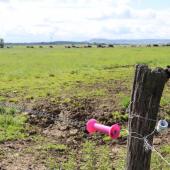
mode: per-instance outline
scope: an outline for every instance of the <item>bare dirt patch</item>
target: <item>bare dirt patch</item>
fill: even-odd
[[[63,97],[60,97],[54,102],[47,98],[43,100],[37,101],[26,109],[26,113],[28,114],[28,125],[33,126],[32,130],[29,131],[29,136],[27,140],[16,141],[6,142],[0,145],[0,158],[1,162],[0,165],[1,169],[8,170],[12,169],[16,170],[31,169],[29,170],[47,169],[46,161],[48,157],[53,157],[61,162],[67,158],[67,153],[64,151],[53,149],[45,151],[43,147],[45,145],[49,142],[62,144],[69,146],[69,151],[73,150],[79,154],[81,148],[81,144],[87,139],[92,140],[96,140],[99,145],[107,144],[119,150],[122,144],[125,146],[127,137],[122,137],[116,141],[108,141],[103,140],[104,135],[97,135],[94,137],[88,134],[85,128],[86,122],[91,118],[95,118],[101,123],[108,125],[112,125],[113,123],[117,123],[113,118],[112,112],[118,111],[122,114],[126,114],[126,109],[121,107],[120,104],[119,97],[116,95],[121,92],[127,95],[130,93],[128,88],[122,85],[123,81],[114,81],[113,79],[114,83],[114,88],[108,85],[107,87],[107,98],[104,96],[96,97],[70,97],[69,101],[65,101]],[[158,147],[163,144],[168,144],[170,140],[169,141],[170,132],[165,136],[155,136],[154,144]],[[161,108],[162,112],[168,112],[170,107],[166,106],[167,107]],[[46,139],[47,140],[39,139],[33,139],[37,134]],[[123,120],[119,122],[119,123],[125,126],[127,122]],[[100,84],[96,84],[95,87],[100,89],[101,85]],[[77,158],[80,163],[81,160],[78,154]],[[113,82],[109,83],[112,84]]]

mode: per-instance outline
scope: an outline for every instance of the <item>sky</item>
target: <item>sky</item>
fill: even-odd
[[[83,41],[96,38],[115,39],[170,39],[170,0],[0,0],[0,36],[7,42],[31,42],[54,41]]]

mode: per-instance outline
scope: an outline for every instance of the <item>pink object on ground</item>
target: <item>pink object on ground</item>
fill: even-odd
[[[97,131],[100,132],[104,133],[108,135],[113,139],[115,139],[119,137],[120,133],[120,126],[117,124],[112,125],[111,127],[100,124],[99,125],[95,119],[91,119],[87,122],[86,127],[86,128],[89,133],[93,133]]]

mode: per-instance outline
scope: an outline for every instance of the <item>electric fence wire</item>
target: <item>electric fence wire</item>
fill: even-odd
[[[146,151],[150,150],[155,151],[160,158],[169,166],[170,166],[170,162],[169,162],[162,156],[160,152],[157,151],[153,145],[151,146],[148,141],[148,138],[153,135],[155,134],[156,130],[155,128],[151,133],[143,137],[141,136],[143,135],[136,133],[138,132],[129,132],[129,136],[132,138],[140,140],[143,140],[144,142],[144,147]],[[133,114],[129,116],[129,119],[132,119],[136,117],[137,118],[146,120],[156,122],[158,121],[155,119],[148,118],[135,114]],[[134,102],[132,101],[131,101],[127,109],[130,113],[130,108],[132,103]],[[135,134],[139,136],[141,137],[134,136],[131,134]]]
[[[169,162],[163,157],[159,151],[157,151],[153,145],[149,144],[148,138],[153,135],[155,134],[156,130],[155,128],[151,133],[147,135],[142,137],[142,135],[136,132],[129,132],[129,135],[128,136],[135,139],[142,140],[144,143],[144,148],[147,152],[148,151],[150,150],[155,152],[168,166],[170,166],[170,162]],[[131,116],[130,117],[130,118],[134,118],[134,117],[143,118],[142,119],[145,117],[140,116],[140,117],[137,115],[133,115],[133,117]],[[157,121],[153,119],[149,119],[145,118],[147,120],[152,121]],[[131,134],[135,134],[139,136],[141,137],[134,136]]]
[[[155,154],[156,152],[158,156],[169,166],[170,166],[170,162],[167,161],[161,154],[161,153],[156,150],[155,147],[150,145],[148,141],[148,137],[153,136],[156,131],[156,129],[153,130],[155,131],[153,131],[149,134],[143,137],[142,135],[136,132],[129,132],[128,136],[135,139],[142,140],[144,143],[144,148],[146,151],[150,150],[155,151]],[[129,116],[130,119],[132,119],[136,117],[140,119],[144,119],[149,121],[153,121],[157,122],[157,120],[152,119],[143,117],[135,114],[131,114],[133,115]],[[25,110],[23,107],[19,107],[15,105],[10,105],[2,103],[0,103],[0,106],[5,106],[18,109],[21,111],[27,111],[29,110]],[[135,134],[139,136],[141,137],[134,136],[131,134]],[[128,105],[130,106],[132,103],[132,102]]]

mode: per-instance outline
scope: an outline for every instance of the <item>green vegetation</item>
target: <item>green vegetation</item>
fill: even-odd
[[[11,109],[2,107],[0,107],[0,132],[1,130],[0,137],[0,142],[11,140],[13,140],[22,139],[26,137],[26,134],[24,132],[24,126],[27,119],[26,117],[20,114],[17,114],[15,109]]]
[[[48,168],[53,169],[61,168],[65,170],[70,169],[70,170],[75,169],[79,166],[80,169],[83,170],[105,170],[107,166],[107,170],[112,170],[113,165],[112,161],[110,157],[111,151],[110,153],[110,148],[107,146],[96,146],[98,145],[94,142],[88,142],[88,141],[84,143],[81,151],[81,155],[78,156],[80,156],[82,161],[81,161],[80,165],[77,164],[76,157],[76,153],[69,153],[69,155],[66,161],[58,162],[54,159],[53,158],[49,158],[47,161],[47,164]]]
[[[130,97],[129,96],[125,96],[121,101],[121,106],[124,108],[128,108],[128,107],[130,103]]]
[[[169,104],[170,102],[170,95],[168,94],[166,94],[163,98],[162,96],[161,103],[160,102],[161,106],[165,106]]]
[[[72,112],[71,108],[75,108],[73,113],[89,111],[93,112],[98,111],[105,114],[100,121],[113,121],[122,123],[121,137],[124,138],[127,136],[126,125],[128,117],[126,110],[130,103],[130,94],[134,72],[134,65],[140,63],[147,64],[152,67],[165,67],[169,65],[170,51],[170,47],[155,47],[147,48],[143,47],[131,48],[118,47],[112,48],[90,48],[66,49],[62,46],[58,46],[54,48],[27,48],[23,46],[10,49],[0,49],[0,74],[1,78],[0,85],[0,102],[8,102],[20,104],[33,104],[42,99],[47,99],[54,103],[69,105],[68,111]],[[31,143],[29,147],[25,149],[25,154],[30,154],[36,157],[33,163],[39,160],[43,164],[45,161],[45,166],[50,169],[76,169],[78,165],[80,170],[102,170],[115,168],[117,170],[123,169],[125,163],[126,151],[126,146],[119,145],[107,136],[100,136],[101,141],[107,144],[103,145],[97,143],[98,139],[96,136],[96,143],[92,140],[86,141],[84,136],[82,141],[77,137],[77,143],[84,141],[84,145],[78,146],[77,150],[72,146],[67,145],[68,140],[60,143],[58,137],[54,138],[52,136],[44,135],[44,130],[35,125],[36,127],[32,126],[33,131],[37,128],[37,134],[27,136],[26,127],[27,116],[25,116],[14,109],[0,107],[0,142],[10,141],[27,138]],[[165,88],[161,103],[163,117],[170,120],[169,114],[170,108],[170,86],[168,82]],[[152,163],[152,170],[163,169],[167,168],[166,164],[153,152]],[[162,144],[159,150],[168,161],[170,152],[169,145]],[[6,153],[2,148],[0,151],[0,161]],[[78,99],[91,99],[89,100],[80,100]],[[104,117],[108,113],[108,117]],[[92,107],[97,107],[96,110]]]
[[[162,169],[163,170],[169,170],[169,166],[159,157],[155,151],[153,151],[152,158],[152,165],[151,163],[152,170]],[[168,145],[163,145],[159,148],[161,149],[157,149],[159,153],[160,152],[163,156],[163,158],[167,160],[169,163],[170,161],[170,146]]]
[[[91,49],[66,49],[60,46],[60,47],[51,49],[45,48],[41,49],[37,48],[32,49],[28,49],[24,47],[20,47],[9,49],[0,49],[0,64],[1,68],[0,73],[1,77],[0,88],[1,95],[0,100],[3,101],[5,100],[13,102],[20,102],[20,100],[32,100],[44,97],[50,97],[60,95],[64,91],[68,96],[68,91],[72,95],[84,96],[91,95],[107,95],[104,83],[110,80],[126,80],[126,86],[127,85],[129,89],[132,85],[127,83],[131,81],[134,69],[133,65],[140,63],[145,63],[155,67],[160,66],[164,67],[168,64],[170,55],[170,47],[147,48],[143,47],[135,48],[127,48],[121,47],[102,49],[93,48]],[[93,88],[88,85],[97,83],[103,83],[103,86]],[[126,66],[128,67],[121,67]]]
[[[84,144],[83,148],[83,152],[82,150],[83,155],[82,158],[83,156],[82,169],[85,170],[93,170],[97,169],[97,159],[95,147],[95,143],[89,142],[88,141]]]
[[[63,144],[55,144],[51,143],[47,143],[43,146],[41,146],[43,150],[50,151],[52,150],[57,151],[64,151],[68,148]]]
[[[104,145],[102,145],[98,146],[95,142],[88,142],[88,141],[83,144],[83,147],[81,151],[81,155],[78,156],[80,156],[82,161],[80,165],[79,166],[81,170],[106,170],[106,166],[108,170],[112,170],[113,166],[116,170],[121,170],[124,168],[125,164],[126,152],[126,148],[124,147],[120,147],[116,146],[112,147]],[[75,157],[76,154],[71,153],[68,158],[65,162],[57,163],[55,159],[51,158],[48,159],[48,163],[47,165],[51,170],[57,168],[63,168],[64,170],[71,169],[75,169],[77,168],[76,155]],[[161,160],[155,152],[153,152],[153,154],[151,168],[153,170],[163,169],[168,170],[168,166]],[[160,149],[161,154],[163,154],[167,160],[169,153],[170,153],[170,149],[169,145],[163,145]]]
[[[114,120],[118,122],[123,121],[127,121],[128,119],[128,114],[126,113],[127,114],[122,114],[117,111],[115,112],[113,112],[112,115]]]

